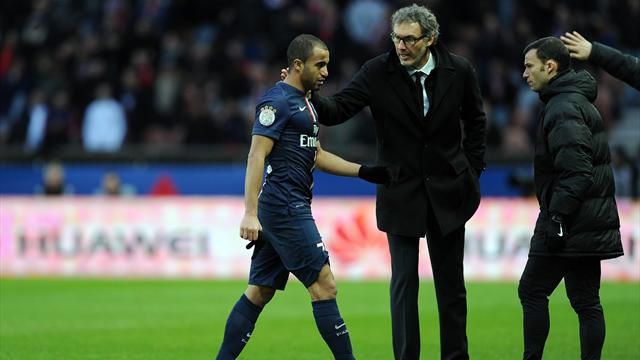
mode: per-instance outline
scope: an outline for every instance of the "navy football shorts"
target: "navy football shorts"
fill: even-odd
[[[258,207],[258,217],[263,228],[263,240],[256,244],[251,262],[249,284],[270,287],[280,290],[284,290],[290,273],[294,274],[307,288],[316,281],[323,266],[329,262],[328,255],[308,205],[298,208],[292,207],[283,211],[271,211]]]

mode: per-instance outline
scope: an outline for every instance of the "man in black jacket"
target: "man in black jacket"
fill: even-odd
[[[524,359],[541,359],[549,328],[548,298],[563,278],[568,297],[579,318],[582,359],[599,359],[605,338],[605,323],[599,295],[601,269],[599,261],[623,255],[619,229],[619,221],[614,192],[614,182],[606,133],[601,116],[593,105],[597,92],[596,82],[586,71],[576,72],[572,70],[569,51],[558,38],[549,37],[535,41],[524,49],[524,78],[532,90],[537,92],[545,105],[539,121],[534,162],[534,181],[540,211],[531,242],[529,258],[521,278],[518,291],[524,314]]]
[[[602,68],[612,75],[640,91],[640,58],[621,53],[620,51],[597,42],[590,42],[577,32],[573,31],[572,33],[567,32],[561,39],[568,49],[572,58],[584,61],[589,61]]]
[[[439,312],[441,357],[445,359],[468,359],[466,328],[466,292],[463,275],[463,258],[465,223],[476,212],[480,199],[478,178],[484,167],[486,118],[474,69],[466,59],[451,53],[438,42],[439,26],[434,14],[425,7],[413,5],[396,10],[391,19],[392,31],[391,39],[396,49],[366,62],[348,85],[334,96],[324,97],[314,94],[312,100],[319,114],[320,122],[326,125],[342,124],[368,105],[371,109],[376,127],[378,162],[393,169],[395,180],[390,187],[377,186],[377,228],[387,233],[392,264],[391,305],[393,343],[395,359],[419,359],[420,339],[418,309],[418,256],[419,238],[426,235],[433,273]]]

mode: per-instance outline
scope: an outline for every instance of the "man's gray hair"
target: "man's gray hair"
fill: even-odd
[[[423,32],[428,38],[433,37],[434,41],[438,39],[439,33],[439,25],[435,16],[428,8],[414,4],[413,5],[404,7],[397,10],[391,17],[391,24],[392,28],[398,24],[408,22],[414,22],[419,24]]]

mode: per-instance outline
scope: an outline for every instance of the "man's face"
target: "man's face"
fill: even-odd
[[[531,49],[525,54],[524,63],[525,69],[523,73],[523,77],[531,89],[536,92],[541,91],[549,82],[551,78],[548,64],[542,62],[537,55],[537,49]]]
[[[433,42],[433,38],[425,38],[419,24],[414,22],[403,22],[394,25],[392,37],[397,55],[401,64],[406,67],[414,69],[418,69],[424,66],[428,60],[427,54],[428,48]],[[409,43],[414,42],[413,45]]]
[[[328,76],[329,51],[321,47],[315,47],[313,50],[313,54],[304,63],[304,65],[301,76],[301,81],[306,93],[311,90],[315,91],[319,90]]]

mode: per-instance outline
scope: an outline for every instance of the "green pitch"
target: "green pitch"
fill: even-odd
[[[92,280],[32,280],[0,279],[0,359],[28,360],[33,359],[133,359],[213,359],[220,343],[227,314],[245,287],[245,282],[200,281]],[[330,354],[316,330],[307,293],[298,282],[290,281],[287,291],[279,292],[263,314],[241,359],[331,359]],[[475,359],[517,359],[521,357],[522,340],[521,315],[515,283],[469,283],[468,288],[469,312],[468,330],[471,357]],[[365,282],[357,283],[340,281],[338,302],[351,334],[356,357],[360,359],[392,359],[387,282]],[[607,322],[607,335],[603,359],[640,359],[640,284],[609,284],[603,284],[601,295]],[[579,359],[577,319],[569,305],[562,284],[551,299],[552,328],[545,355],[547,359]],[[437,317],[432,283],[428,282],[421,286],[422,359],[439,359]]]

